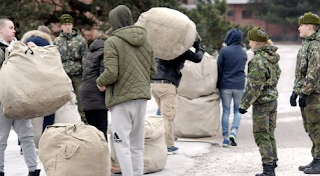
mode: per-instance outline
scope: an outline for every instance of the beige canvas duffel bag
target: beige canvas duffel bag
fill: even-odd
[[[160,116],[148,116],[145,120],[145,140],[143,156],[144,158],[144,173],[151,173],[163,170],[166,164],[167,158],[167,145],[166,147],[164,132],[165,132],[164,123],[164,119]],[[112,166],[119,167],[120,165],[116,155],[116,151],[115,151],[113,139],[113,135],[111,133],[111,143],[110,141],[111,152]]]
[[[39,145],[39,157],[44,166],[47,176],[109,176],[111,171],[111,164],[108,145],[102,132],[92,126],[83,124],[82,122],[74,124],[60,123],[47,127],[40,140]]]
[[[80,121],[81,121],[81,117],[79,113],[77,103],[76,105],[77,99],[76,101],[76,96],[73,92],[72,95],[73,98],[63,106],[55,112],[55,118],[54,123],[70,123],[74,124]],[[39,118],[35,118],[31,119],[32,121],[34,137],[35,144],[37,148],[38,148],[40,137],[41,139],[42,134],[44,117],[37,117]]]
[[[184,68],[181,70],[182,76],[178,89],[177,88],[178,95],[182,96],[189,99],[193,99],[198,98],[204,96],[210,95],[214,93],[218,93],[218,89],[216,88],[218,76],[217,60],[212,56],[207,53],[205,53],[200,63],[195,63],[187,60],[184,65]],[[194,47],[190,50],[194,51]]]
[[[165,60],[171,60],[179,56],[189,49],[193,44],[195,40],[197,35],[196,26],[194,22],[190,20],[188,16],[176,10],[162,7],[155,7],[141,14],[138,19],[135,25],[143,27],[147,30],[147,38],[151,44],[154,50],[155,57]]]
[[[28,119],[52,114],[65,104],[71,99],[71,89],[72,87],[70,79],[63,68],[59,52],[56,46],[52,45],[41,47],[29,47],[25,44],[19,41],[20,42],[14,42],[12,46],[12,50],[8,58],[4,62],[0,71],[0,99],[3,109],[5,117],[15,120]]]
[[[182,96],[178,96],[178,107],[174,121],[174,132],[175,136],[183,138],[193,138],[210,137],[215,136],[218,132],[220,124],[220,99],[218,94],[213,94],[208,96],[198,98],[190,100]]]

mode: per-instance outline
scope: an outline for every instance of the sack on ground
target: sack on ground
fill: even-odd
[[[155,7],[157,8],[152,8],[146,12],[142,13],[139,17],[135,25],[143,27],[147,30],[147,38],[153,47],[154,51],[155,57],[160,58],[166,60],[171,60],[177,57],[182,54],[190,48],[193,44],[195,40],[197,35],[196,26],[194,22],[189,19],[186,15],[176,10],[162,7]]]
[[[60,54],[56,46],[50,45],[43,47],[29,47],[25,44],[21,42],[14,42],[12,46],[12,51],[9,56],[4,62],[0,71],[0,100],[3,107],[5,117],[15,120],[28,119],[52,114],[65,104],[71,99],[71,80],[65,72],[61,61]]]
[[[78,111],[78,107],[76,103],[77,102],[76,97],[76,96],[73,92],[72,94],[72,99],[63,106],[58,110],[55,113],[55,117],[54,124],[59,123],[70,123],[74,124],[82,120]],[[31,119],[32,121],[34,137],[36,148],[38,148],[40,137],[41,139],[42,134],[44,117],[37,117],[39,118],[35,118]]]
[[[190,100],[182,96],[178,96],[178,107],[174,121],[174,132],[175,136],[183,138],[193,138],[210,137],[215,136],[218,132],[220,124],[220,100],[218,94],[213,94],[208,96],[198,98]]]
[[[80,122],[76,124],[59,123],[46,128],[40,140],[39,147],[39,157],[44,166],[47,176],[93,176],[110,176],[111,166],[109,151],[108,145],[102,132],[92,126],[83,124],[84,123]]]
[[[150,116],[145,118],[145,137],[144,154],[143,152],[144,158],[144,173],[150,173],[159,171],[163,170],[166,164],[167,158],[167,145],[166,147],[164,132],[165,132],[164,123],[164,119],[159,116]],[[115,166],[120,166],[119,162],[117,158],[114,146],[113,138],[113,134],[111,132],[111,141],[110,145],[111,149],[111,153],[112,165]]]
[[[204,96],[210,95],[214,93],[218,93],[218,89],[216,88],[218,76],[217,62],[215,58],[207,53],[205,53],[200,63],[195,63],[187,60],[184,65],[184,68],[181,70],[182,76],[178,89],[177,88],[178,95],[182,96],[189,99],[193,99],[198,98]],[[194,47],[190,50],[194,51]]]

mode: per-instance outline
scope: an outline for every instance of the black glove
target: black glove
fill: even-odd
[[[291,106],[295,106],[294,107],[297,105],[296,100],[298,96],[295,92],[292,92],[292,94],[290,98],[290,102]]]
[[[245,109],[239,108],[239,111],[241,114],[245,114],[247,111]]]
[[[194,48],[197,49],[201,43],[201,40],[200,39],[196,39],[193,45]]]
[[[302,94],[300,95],[299,96],[299,106],[303,108],[304,107],[306,107],[307,103],[307,95],[303,94]]]

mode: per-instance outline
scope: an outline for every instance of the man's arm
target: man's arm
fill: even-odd
[[[257,99],[260,96],[266,82],[266,79],[265,74],[267,69],[266,69],[264,64],[262,62],[255,60],[251,60],[251,64],[250,62],[248,66],[248,71],[247,82],[246,84],[244,93],[241,100],[240,107],[242,109],[247,110]]]
[[[157,67],[156,64],[156,60],[153,53],[152,54],[151,66],[150,71],[150,80],[154,78],[156,74],[157,70],[156,72]]]
[[[187,56],[187,60],[189,60],[193,62],[197,63],[201,62],[202,59],[204,54],[204,49],[202,45],[200,40],[196,40],[193,45],[193,46],[196,50],[196,52],[195,53],[190,50],[186,51],[187,52],[183,53],[189,55]]]
[[[83,69],[86,57],[88,50],[88,46],[86,41],[84,40],[86,39],[83,39],[83,43],[81,47],[81,64]]]
[[[1,68],[3,63],[5,59],[5,54],[1,48],[0,51],[0,68]]]
[[[219,55],[218,58],[217,64],[218,68],[218,76],[217,87],[218,89],[221,82],[221,80],[223,69],[222,71],[223,67],[223,50],[221,50]]]
[[[317,42],[317,45],[313,48],[309,58],[308,59],[308,66],[304,84],[303,84],[301,93],[306,95],[310,95],[318,82],[318,81],[320,74],[320,53],[319,55],[320,49],[320,43]]]
[[[98,77],[96,81],[97,85],[102,86],[106,86],[113,83],[117,81],[118,77],[118,55],[115,44],[110,39],[105,42],[104,51],[104,70],[102,74]]]

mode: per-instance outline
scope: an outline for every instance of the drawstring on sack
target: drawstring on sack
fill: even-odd
[[[26,55],[29,50],[29,53],[33,55],[34,52],[33,51],[29,46],[28,48],[25,52]]]

